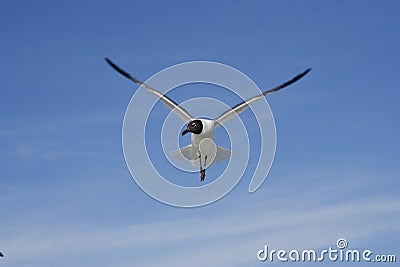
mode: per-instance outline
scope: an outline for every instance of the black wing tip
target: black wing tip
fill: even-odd
[[[112,62],[110,58],[106,57],[103,58],[111,67],[116,68],[116,67],[115,63]]]
[[[0,257],[4,257],[4,255],[1,251],[0,253]]]
[[[111,58],[106,57],[102,58],[109,64],[113,63],[112,62],[110,59]]]
[[[104,60],[113,68],[119,71],[120,70],[121,70],[110,58],[106,57],[104,57]]]
[[[286,83],[284,83],[283,87],[285,87],[295,82],[296,82],[302,78],[313,69],[309,68],[307,69],[301,73],[296,76],[291,80]]]
[[[132,79],[131,75],[129,73],[122,69],[118,66],[112,61],[107,57],[104,57],[104,60],[115,70],[122,75],[129,79]]]
[[[299,74],[296,78],[300,79],[301,78],[307,74],[313,69],[311,68],[307,68],[306,70]]]

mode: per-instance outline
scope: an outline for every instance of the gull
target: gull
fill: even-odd
[[[252,103],[263,98],[269,94],[276,92],[296,82],[305,76],[312,68],[309,68],[287,81],[271,89],[265,91],[236,105],[224,112],[215,119],[211,119],[195,118],[189,114],[189,112],[165,95],[148,85],[142,82],[118,66],[108,58],[104,58],[107,63],[116,71],[128,79],[145,88],[150,92],[158,96],[160,100],[182,120],[187,124],[186,128],[181,134],[182,136],[188,133],[191,133],[191,144],[173,152],[173,155],[179,158],[179,155],[183,155],[183,157],[192,161],[199,161],[200,181],[204,181],[205,177],[205,169],[215,162],[223,161],[232,156],[232,152],[224,148],[215,145],[214,140],[214,129],[225,123],[245,110]]]

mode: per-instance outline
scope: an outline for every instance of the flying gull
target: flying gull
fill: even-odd
[[[191,144],[172,153],[176,156],[181,155],[192,161],[199,160],[200,180],[204,181],[206,168],[210,166],[214,162],[222,161],[227,159],[232,155],[231,151],[215,145],[214,140],[214,129],[219,126],[225,123],[232,118],[244,111],[252,103],[270,94],[280,90],[296,82],[305,76],[311,69],[311,67],[291,79],[273,88],[263,92],[260,94],[246,100],[227,110],[215,119],[211,119],[195,118],[189,114],[186,110],[167,96],[148,85],[142,82],[112,62],[109,58],[105,58],[106,62],[115,70],[122,75],[137,84],[145,88],[150,92],[158,96],[161,101],[181,119],[187,124],[186,129],[182,132],[182,136],[188,133],[191,133]]]

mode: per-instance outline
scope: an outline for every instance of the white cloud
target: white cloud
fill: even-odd
[[[292,187],[285,195],[268,196],[246,195],[239,199],[230,199],[218,207],[218,213],[207,214],[207,208],[199,211],[196,217],[167,216],[165,220],[157,223],[135,224],[112,228],[103,228],[98,226],[73,228],[64,225],[48,231],[45,226],[37,231],[22,230],[11,238],[3,241],[7,249],[8,266],[26,266],[26,263],[41,263],[41,266],[52,266],[45,261],[62,258],[67,267],[70,259],[81,257],[93,260],[93,266],[105,266],[92,259],[93,255],[118,255],[117,259],[113,260],[113,266],[231,266],[254,265],[257,261],[255,253],[266,244],[277,249],[284,248],[316,248],[334,246],[337,239],[343,237],[347,238],[350,247],[368,245],[368,240],[379,238],[381,233],[398,233],[400,229],[400,218],[395,215],[400,213],[400,202],[396,196],[363,196],[343,197],[357,187],[348,185],[344,191],[340,183],[332,183],[328,188],[336,194],[327,194],[321,187],[314,191],[299,193],[296,187]],[[303,199],[308,198],[306,202],[300,200],[297,205],[292,199]],[[302,206],[308,202],[309,206]]]

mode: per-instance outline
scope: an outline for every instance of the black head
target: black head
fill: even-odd
[[[187,129],[182,132],[182,136],[189,132],[196,134],[200,134],[202,132],[203,128],[203,122],[202,124],[201,120],[193,120],[189,122],[187,126]]]

